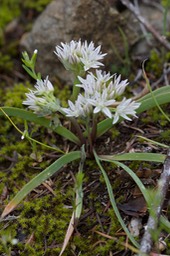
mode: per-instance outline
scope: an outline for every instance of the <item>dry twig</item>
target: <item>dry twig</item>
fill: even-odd
[[[159,221],[163,205],[164,200],[168,190],[170,179],[170,150],[169,148],[164,164],[162,173],[158,183],[158,194],[157,192],[158,197],[157,197],[159,203],[153,206],[155,208],[151,210],[155,211],[154,212],[154,217],[152,214],[150,215],[147,223],[147,227],[145,231],[144,235],[141,242],[140,250],[141,254],[140,252],[139,256],[145,255],[148,255],[151,251],[153,243],[152,234],[156,231]]]
[[[140,23],[144,25],[147,30],[152,33],[152,34],[158,42],[159,42],[168,50],[170,50],[170,44],[166,39],[165,37],[160,35],[148,21],[141,15],[136,7],[128,0],[121,0],[122,3],[134,14],[136,18]]]

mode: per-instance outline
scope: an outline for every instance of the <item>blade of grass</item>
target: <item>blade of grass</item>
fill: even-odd
[[[170,233],[170,221],[166,218],[164,216],[160,216],[160,221],[163,228],[166,232]]]
[[[5,208],[1,216],[1,218],[3,218],[8,214],[15,209],[16,206],[20,203],[22,199],[28,195],[29,193],[43,182],[49,178],[55,173],[60,170],[63,166],[71,162],[80,158],[81,156],[81,152],[79,151],[73,151],[75,152],[71,152],[61,157],[53,163],[43,171],[26,184],[16,195],[8,204]]]
[[[68,243],[73,233],[75,225],[75,211],[74,213],[73,211],[72,216],[70,220],[68,228],[65,236],[63,245],[60,253],[59,256],[61,256],[65,250]]]
[[[139,135],[136,135],[136,137],[140,138],[146,141],[151,143],[152,144],[165,148],[169,148],[170,147],[162,143],[160,143],[158,142],[147,138]]]
[[[138,248],[139,248],[139,244],[137,242],[131,234],[125,224],[121,216],[117,207],[115,199],[113,193],[111,184],[107,175],[104,169],[101,164],[98,156],[95,151],[93,151],[94,153],[95,158],[96,162],[98,165],[104,178],[107,188],[110,200],[111,203],[115,213],[122,227],[127,235],[129,239],[133,244],[135,246]]]
[[[164,86],[157,89],[151,92],[154,94],[155,98],[156,97],[160,95],[166,95],[168,93],[169,95],[170,91],[170,86],[168,85],[169,86]],[[145,95],[138,100],[140,102],[144,101],[145,100],[150,99],[152,97],[151,94],[152,93],[149,93]]]
[[[129,167],[122,163],[118,161],[107,160],[102,158],[102,160],[100,157],[100,160],[105,161],[112,163],[116,164],[115,165],[120,167],[124,169],[131,177],[135,182],[141,191],[147,203],[148,201],[149,203],[149,194],[148,194],[146,189],[142,182],[141,181],[138,177]]]
[[[114,155],[102,155],[98,156],[101,157],[99,158],[105,161],[107,160],[110,161],[145,161],[158,162],[163,163],[166,157],[166,155],[154,153],[122,153],[124,154]]]

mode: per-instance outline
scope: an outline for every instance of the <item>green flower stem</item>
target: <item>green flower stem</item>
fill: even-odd
[[[70,98],[73,103],[75,102],[77,98],[79,93],[80,93],[80,87],[79,87],[75,85],[80,83],[78,78],[76,75],[74,82],[73,89],[72,93],[71,98]]]
[[[163,21],[163,34],[166,38],[167,30],[167,19],[169,8],[168,7],[170,6],[166,5],[168,6],[164,7]]]
[[[88,149],[90,156],[93,155],[93,143],[91,133],[90,121],[90,117],[87,117],[86,122],[86,129],[87,133],[88,143],[89,149]]]

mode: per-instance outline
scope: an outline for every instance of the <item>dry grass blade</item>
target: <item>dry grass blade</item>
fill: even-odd
[[[73,233],[75,224],[75,213],[73,212],[69,225],[66,233],[64,241],[61,252],[60,252],[59,256],[61,256],[65,250],[68,243]]]

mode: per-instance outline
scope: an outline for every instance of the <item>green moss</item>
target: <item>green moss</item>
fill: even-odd
[[[18,232],[17,236],[21,240],[17,247],[23,252],[19,255],[27,255],[27,253],[33,253],[33,255],[53,255],[53,253],[57,252],[59,253],[61,245],[62,244],[69,220],[71,216],[71,211],[64,206],[64,199],[68,195],[63,195],[56,187],[55,193],[56,191],[56,196],[51,195],[49,194],[42,197],[34,198],[34,200],[24,201],[22,205],[22,209],[20,217],[17,221],[17,228],[15,225],[15,230]],[[24,241],[26,241],[31,235],[32,233],[34,237],[33,244],[29,245],[25,245]],[[44,254],[44,247],[45,243],[47,247],[46,254]],[[12,223],[9,229],[13,230],[14,226]],[[55,246],[51,245],[55,242]],[[50,249],[50,246],[55,247]]]
[[[157,140],[163,143],[168,144],[169,144],[170,140],[170,130],[168,130],[170,129],[166,130],[160,133],[159,139],[158,137]]]
[[[20,13],[20,10],[19,5],[20,1],[16,0],[1,0],[0,17],[1,17],[0,20],[0,27],[2,28],[8,23],[16,17],[18,17]]]
[[[36,1],[24,0],[26,1],[22,2],[24,8],[29,9],[33,9],[39,12],[41,12],[44,8],[44,7],[48,5],[52,0],[38,0],[35,2]]]
[[[5,33],[4,35],[4,33],[6,25],[12,21],[16,18],[21,18],[21,27],[22,25],[22,20],[26,20],[27,22],[29,24],[24,24],[25,31],[27,26],[31,27],[30,26],[29,21],[28,19],[27,21],[25,17],[21,17],[24,15],[31,9],[31,10],[35,10],[37,12],[42,12],[44,9],[52,0],[37,0],[39,1],[28,0],[24,1],[20,0],[1,0],[0,13],[0,48],[1,46],[0,53],[0,71],[4,73],[11,73],[14,67],[14,63],[13,58],[17,56],[18,58],[18,49],[19,41],[15,37],[9,41],[7,38],[8,42],[6,45]]]
[[[8,72],[12,71],[13,67],[13,62],[11,60],[10,56],[6,54],[2,54],[2,52],[0,52],[0,71],[2,72],[6,71],[4,72]]]
[[[157,107],[155,107],[153,108],[149,110],[148,110],[146,115],[141,117],[141,121],[145,124],[150,123],[155,123],[155,125],[157,124],[163,126],[161,127],[166,127],[169,123],[169,122],[166,118],[160,111]],[[169,109],[168,111],[168,105],[162,105],[161,107],[165,113],[168,113]]]
[[[148,61],[146,70],[150,72],[153,72],[156,76],[160,76],[162,74],[163,68],[162,57],[160,53],[154,49],[152,51],[151,49],[150,56],[149,61]]]
[[[54,84],[55,92],[56,97],[60,99],[61,103],[61,104],[63,107],[67,107],[68,105],[68,103],[67,102],[71,95],[71,91],[69,86],[68,85],[64,85],[64,89],[62,85],[62,89],[61,86],[61,85]]]
[[[152,50],[151,50],[149,59],[147,63],[146,69],[149,73],[153,73],[155,75],[153,76],[160,77],[162,75],[164,66],[165,63],[169,63],[170,59],[170,51],[166,52],[165,49],[159,49],[159,51],[155,49],[154,49]]]
[[[20,84],[14,84],[12,88],[11,89],[6,91],[4,99],[4,104],[5,106],[9,106],[10,108],[10,106],[14,107],[23,108],[22,101],[26,98],[25,93],[26,93],[28,92],[28,88],[31,88],[31,86],[29,82],[24,83],[26,84],[18,83]]]
[[[120,134],[119,130],[114,127],[112,127],[111,132],[111,140],[114,141]]]
[[[6,24],[7,24],[15,18],[20,16],[23,9],[23,8],[28,9],[33,9],[39,12],[41,12],[47,4],[51,2],[51,0],[36,0],[38,1],[28,0],[23,1],[21,0],[1,0],[0,17],[0,27],[3,28],[4,28]]]

